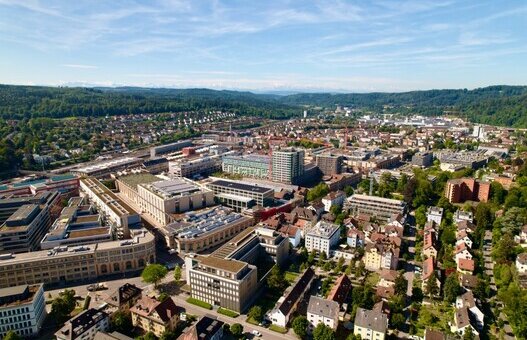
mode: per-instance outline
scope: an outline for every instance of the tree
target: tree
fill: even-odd
[[[137,337],[136,340],[157,340],[157,339],[156,335],[152,332],[148,332],[142,336]]]
[[[281,271],[277,265],[275,265],[271,270],[271,271],[267,279],[267,283],[269,288],[276,291],[281,291],[287,287],[288,283],[283,272]]]
[[[355,335],[354,333],[350,333],[347,337],[346,340],[362,340],[361,336],[359,335]]]
[[[51,312],[56,320],[58,320],[60,324],[68,319],[71,313],[75,308],[76,306],[75,291],[66,289],[62,292],[52,301]]]
[[[174,279],[177,283],[178,282],[181,280],[182,273],[181,272],[181,267],[178,265],[176,265],[174,269]]]
[[[17,334],[17,333],[12,330],[9,330],[3,338],[5,340],[23,340],[23,338]]]
[[[431,297],[436,296],[439,292],[439,287],[437,281],[437,275],[435,269],[431,274],[427,281],[426,286],[426,293]]]
[[[256,306],[251,307],[249,311],[248,316],[258,322],[261,322],[263,319],[263,311],[261,307],[256,305]]]
[[[145,267],[145,268],[142,273],[141,276],[144,282],[154,284],[154,287],[157,288],[158,283],[167,275],[168,271],[166,267],[159,264],[150,264]]]
[[[408,287],[408,282],[405,278],[402,272],[399,272],[399,273],[395,280],[394,290],[396,295],[406,295],[406,294]]]
[[[243,327],[242,325],[238,323],[235,323],[230,326],[230,330],[231,334],[237,337],[241,336],[243,333]]]
[[[308,321],[306,317],[301,315],[301,316],[296,317],[292,322],[292,327],[296,335],[302,339],[306,338],[307,334],[307,330],[309,325]]]
[[[343,191],[344,191],[347,197],[349,197],[353,195],[354,193],[354,191],[352,187],[350,186],[345,186]]]
[[[402,328],[406,321],[404,315],[401,313],[394,313],[390,319],[390,322],[393,328],[400,329]]]
[[[323,197],[329,193],[329,188],[326,184],[322,182],[317,185],[313,188],[309,190],[306,197],[309,202],[310,200],[310,202]]]
[[[509,233],[505,233],[494,248],[492,252],[492,256],[497,263],[502,263],[514,260],[516,253],[515,249],[516,245],[515,241]]]
[[[462,293],[462,289],[460,285],[456,274],[454,273],[453,273],[446,278],[444,286],[444,297],[445,301],[451,303],[455,302],[456,298]]]
[[[160,340],[176,340],[177,338],[177,336],[175,332],[170,331],[166,330],[166,331],[162,333],[159,339]]]
[[[158,301],[162,302],[170,298],[170,295],[164,292],[162,292],[157,298]]]
[[[313,339],[316,340],[334,340],[336,339],[334,331],[329,327],[322,323],[319,323],[315,328],[313,332]]]
[[[131,315],[128,311],[128,313],[121,311],[117,311],[111,316],[110,323],[112,329],[118,332],[127,334],[132,328],[132,322]]]
[[[472,329],[472,327],[468,327],[468,328],[465,332],[463,336],[463,340],[474,340],[475,338]]]

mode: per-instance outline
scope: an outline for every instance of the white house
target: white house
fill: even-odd
[[[443,213],[443,208],[432,206],[428,208],[427,213],[427,222],[433,222],[437,225],[439,226],[441,224]]]
[[[334,205],[338,206],[342,206],[346,198],[346,197],[345,193],[341,191],[336,191],[338,192],[331,192],[328,194],[323,198],[322,197],[322,202],[324,206],[324,211],[325,211],[329,212],[332,206]]]
[[[338,326],[339,315],[340,305],[335,301],[328,300],[320,297],[315,296],[311,296],[309,302],[307,312],[307,317],[309,325],[311,331],[320,323],[322,323],[334,330],[336,330]]]
[[[454,254],[456,264],[458,263],[459,259],[463,258],[464,259],[472,259],[472,255],[469,250],[467,245],[464,243],[462,243],[458,245],[457,244],[454,251],[455,255]]]
[[[522,253],[517,256],[515,264],[518,272],[520,274],[526,274],[527,272],[527,253]]]
[[[339,226],[328,222],[323,221],[319,221],[315,226],[311,228],[306,232],[305,241],[305,246],[309,253],[313,250],[320,252],[324,252],[328,255],[330,253],[330,249],[338,244],[340,237],[340,230]]]

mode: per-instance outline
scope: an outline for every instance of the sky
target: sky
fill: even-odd
[[[243,0],[239,1],[161,0],[138,1],[68,0],[0,0],[0,83],[9,84],[80,86],[128,86],[231,89],[262,91],[341,91],[352,92],[397,91],[438,88],[473,88],[499,84],[527,85],[527,0],[452,0],[306,1]]]

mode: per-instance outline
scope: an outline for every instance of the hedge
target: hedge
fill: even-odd
[[[240,315],[236,312],[225,308],[219,307],[221,308],[218,308],[217,312],[221,314],[225,315],[229,317],[235,318],[239,316]]]
[[[206,309],[212,310],[212,305],[206,302],[199,300],[195,298],[189,297],[186,301],[189,303],[193,304]]]

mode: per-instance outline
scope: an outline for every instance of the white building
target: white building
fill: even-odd
[[[372,310],[369,310],[361,308],[357,308],[357,310],[354,322],[354,334],[360,336],[364,340],[384,340],[386,335],[386,331],[388,327],[388,319],[387,315],[376,309]]]
[[[346,198],[346,197],[345,193],[341,191],[336,191],[338,192],[331,192],[323,198],[322,197],[322,202],[324,205],[324,211],[329,212],[332,206],[336,205],[337,206],[342,206]]]
[[[45,303],[43,284],[36,284],[34,285],[23,285],[5,288],[0,289],[0,338],[4,338],[8,331],[12,330],[21,337],[36,337],[40,330],[43,322],[46,316]]]
[[[319,323],[322,323],[327,326],[334,330],[336,330],[338,326],[339,314],[340,309],[339,304],[335,301],[327,300],[323,298],[315,296],[311,296],[309,302],[307,313],[307,318],[309,323],[309,327],[311,331],[316,328]]]
[[[526,274],[527,272],[527,253],[522,253],[517,256],[515,264],[518,272],[520,274]]]
[[[427,222],[434,222],[438,227],[441,223],[443,214],[443,208],[432,206],[428,208],[427,215]]]
[[[84,311],[67,321],[61,329],[54,334],[58,340],[72,340],[76,339],[89,340],[94,339],[96,334],[100,331],[107,331],[109,328],[109,314],[97,309],[91,308]]]
[[[304,173],[304,158],[305,154],[303,150],[298,150],[291,148],[284,149],[272,150],[272,173],[271,175],[272,181],[290,184],[296,184],[298,180]]]
[[[305,241],[305,245],[308,251],[316,250],[321,253],[324,252],[329,256],[330,250],[333,246],[338,244],[340,237],[340,230],[339,226],[328,222],[323,221],[319,221],[317,224],[306,232]]]

